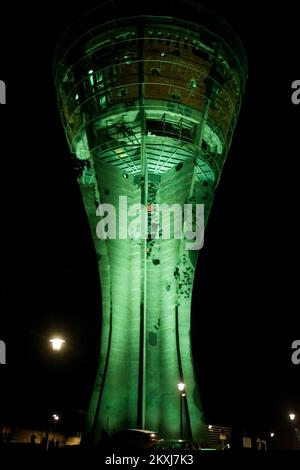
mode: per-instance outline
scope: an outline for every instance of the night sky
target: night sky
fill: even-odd
[[[262,8],[262,1],[249,2],[200,2],[225,18],[239,35],[247,52],[249,63],[249,77],[241,112],[207,227],[204,247],[199,255],[192,307],[192,335],[196,371],[207,422],[259,430],[283,429],[290,409],[300,414],[300,367],[291,363],[291,343],[300,336],[298,270],[299,266],[298,194],[300,107],[291,103],[291,82],[300,78],[299,53],[299,13],[291,1],[282,5]],[[90,1],[74,9],[73,1],[52,1],[37,7],[33,4],[20,7],[6,5],[7,11],[1,14],[0,77],[7,84],[7,106],[0,106],[1,169],[1,227],[0,338],[7,344],[7,365],[0,365],[0,424],[44,425],[51,411],[60,411],[68,427],[81,427],[88,404],[96,371],[101,321],[101,297],[95,256],[87,221],[71,163],[69,151],[57,109],[51,67],[54,46],[67,25],[79,14],[98,3]],[[68,339],[64,354],[54,357],[48,346],[49,334],[60,332]]]

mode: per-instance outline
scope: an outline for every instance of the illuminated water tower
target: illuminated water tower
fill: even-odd
[[[191,2],[182,2],[180,11],[171,10],[174,16],[163,15],[162,5],[150,14],[137,16],[136,8],[126,4],[126,12],[121,12],[122,2],[106,3],[88,14],[68,29],[57,48],[54,64],[58,104],[91,228],[98,260],[103,302],[102,309],[102,328],[99,365],[88,416],[88,431],[97,444],[102,428],[110,433],[125,428],[143,428],[158,431],[163,437],[178,438],[178,434],[201,442],[205,427],[202,409],[193,368],[190,333],[190,309],[194,274],[198,251],[187,248],[183,214],[184,204],[204,205],[206,222],[232,137],[240,107],[247,74],[246,58],[239,39],[223,20]],[[136,237],[119,230],[122,221],[118,221],[117,236],[102,240],[95,231],[100,217],[95,213],[99,204],[111,204],[117,212],[125,199],[129,206],[140,204],[147,208],[148,216],[152,218],[157,204],[180,207],[183,211],[174,211],[169,229],[181,221],[183,237],[164,238],[160,229],[154,238],[148,230],[147,236]],[[184,393],[178,401],[177,383],[184,384]]]

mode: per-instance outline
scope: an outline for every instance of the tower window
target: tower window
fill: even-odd
[[[195,89],[196,88],[198,87],[198,84],[196,80],[195,79],[191,79],[190,82],[189,81],[191,87]]]
[[[149,332],[149,343],[150,345],[155,347],[157,344],[157,334],[153,332]]]
[[[178,48],[177,48],[173,50],[172,53],[172,54],[176,56],[180,56],[180,52]]]
[[[155,68],[152,68],[151,71],[152,76],[153,76],[157,77],[160,76],[160,72],[159,69]]]
[[[106,108],[107,102],[107,97],[105,95],[101,95],[103,96],[100,96],[99,100],[100,106],[104,108],[105,106]]]
[[[130,52],[126,54],[123,57],[123,62],[127,65],[132,65],[132,64],[135,59],[135,57],[133,53]]]
[[[121,97],[125,97],[127,93],[127,89],[124,87],[118,89],[116,94],[118,95],[116,96],[123,98]]]
[[[172,93],[171,96],[172,100],[176,101],[180,101],[181,98],[179,94],[175,93]]]
[[[176,166],[175,169],[176,167],[176,171],[180,171],[181,170],[183,166],[183,162],[179,162]]]

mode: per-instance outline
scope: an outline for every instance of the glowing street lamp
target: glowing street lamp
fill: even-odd
[[[272,439],[275,435],[275,433],[273,432],[272,433],[271,431],[270,436]]]
[[[54,444],[55,446],[56,438],[56,426],[60,419],[60,416],[56,414],[53,414],[52,417],[54,421],[54,429],[53,438]]]
[[[185,384],[181,382],[177,384],[177,387],[180,393],[179,395],[180,401],[180,440],[184,439],[183,438],[183,406],[182,402],[185,396],[186,396],[185,389]]]
[[[294,413],[290,413],[289,416],[290,420],[293,421],[295,420],[296,415]]]
[[[65,342],[65,340],[61,338],[55,337],[53,338],[52,338],[48,341],[50,342],[52,346],[52,350],[55,351],[60,351],[62,347],[62,346]]]

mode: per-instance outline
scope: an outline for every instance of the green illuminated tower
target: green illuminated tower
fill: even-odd
[[[190,307],[197,251],[186,249],[185,239],[164,239],[161,234],[156,238],[98,239],[95,229],[99,220],[95,210],[99,204],[110,203],[118,212],[120,196],[128,197],[128,205],[142,202],[152,213],[154,204],[204,204],[206,222],[232,137],[240,107],[247,74],[246,58],[239,39],[224,21],[191,2],[184,2],[180,12],[171,16],[157,16],[158,9],[151,14],[137,16],[136,8],[122,13],[121,2],[108,1],[69,28],[57,48],[54,66],[58,105],[73,159],[90,225],[98,260],[103,302],[99,366],[88,415],[88,430],[96,444],[100,440],[101,429],[109,429],[109,433],[125,428],[144,428],[159,432],[163,437],[178,438],[181,422],[184,436],[202,442],[205,430],[203,414],[193,368],[190,333]],[[177,388],[179,381],[185,384],[186,395],[181,398]],[[176,213],[171,226],[176,223]]]

